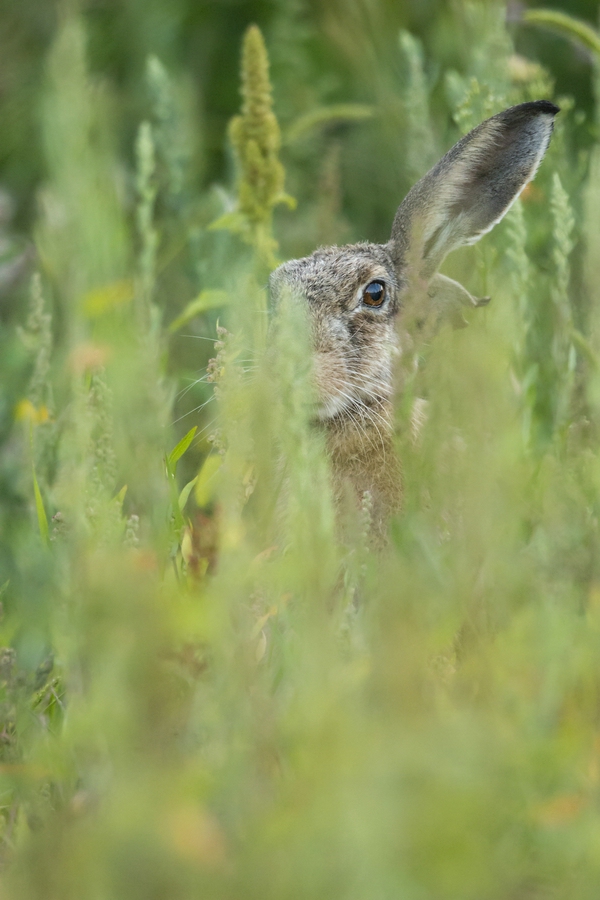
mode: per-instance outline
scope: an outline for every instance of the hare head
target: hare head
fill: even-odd
[[[410,297],[418,297],[416,316],[425,319],[464,304],[481,305],[458,283],[436,273],[447,253],[459,246],[474,243],[502,218],[524,187],[532,179],[547,148],[558,108],[546,100],[516,105],[488,119],[464,137],[411,190],[397,210],[389,242],[382,245],[367,243],[317,249],[310,257],[286,262],[271,274],[270,287],[274,302],[285,291],[306,305],[314,350],[313,369],[317,404],[314,416],[325,430],[337,491],[348,485],[358,497],[368,490],[373,495],[375,520],[381,524],[399,505],[401,496],[400,471],[392,446],[392,403],[394,356],[400,352],[397,319]]]

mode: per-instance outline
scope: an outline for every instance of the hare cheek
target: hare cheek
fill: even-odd
[[[317,402],[317,417],[322,421],[333,417],[343,410],[348,404],[348,384],[345,363],[342,356],[332,351],[315,353],[313,373]]]

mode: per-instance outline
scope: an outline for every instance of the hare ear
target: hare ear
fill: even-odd
[[[550,141],[554,117],[560,109],[550,102],[541,100],[512,107],[485,121],[459,141],[412,189],[399,207],[393,223],[390,250],[399,268],[416,267],[420,277],[429,280],[449,252],[461,245],[474,243],[502,218],[526,184],[533,178]]]

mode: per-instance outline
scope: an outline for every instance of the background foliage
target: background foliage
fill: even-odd
[[[600,160],[594,55],[564,34],[523,23],[523,7],[462,0],[245,0],[52,3],[2,0],[0,49],[0,897],[13,898],[348,897],[499,900],[551,897],[596,898],[600,869],[600,607],[599,534],[600,326],[599,316]],[[403,464],[405,500],[383,555],[370,549],[368,499],[342,540],[336,530],[323,449],[307,423],[310,365],[304,323],[284,307],[276,329],[267,330],[266,275],[276,260],[307,253],[320,243],[387,239],[396,207],[412,183],[464,132],[506,105],[543,96],[562,105],[552,145],[535,182],[491,236],[448,260],[444,270],[494,302],[458,331],[445,326],[427,344],[405,334],[396,437]],[[596,5],[582,0],[568,7],[595,28]],[[416,434],[414,410],[428,410]],[[245,33],[242,101],[239,68]]]

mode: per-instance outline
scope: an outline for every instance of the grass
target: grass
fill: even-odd
[[[21,329],[2,327],[4,396],[12,398],[11,421],[2,436],[0,696],[0,895],[5,899],[309,897],[505,900],[596,897],[600,869],[600,790],[599,353],[596,268],[598,167],[594,132],[585,144],[568,97],[552,145],[534,184],[489,237],[449,259],[445,270],[493,303],[470,312],[466,329],[444,328],[425,345],[406,335],[397,402],[397,443],[404,470],[404,509],[391,524],[389,548],[380,554],[368,546],[369,499],[342,538],[337,532],[324,449],[309,424],[310,354],[304,323],[292,306],[269,331],[265,276],[278,257],[312,248],[315,230],[365,237],[339,196],[346,178],[358,180],[368,163],[393,178],[386,147],[400,121],[412,178],[435,138],[444,148],[483,116],[518,101],[553,94],[549,72],[515,58],[497,8],[465,5],[461,13],[473,36],[470,66],[433,80],[419,42],[405,32],[396,46],[404,103],[394,108],[394,81],[374,78],[372,96],[341,107],[323,100],[285,128],[289,141],[282,151],[264,43],[257,28],[245,37],[243,109],[230,128],[236,174],[226,186],[195,191],[186,93],[157,58],[148,63],[149,105],[127,164],[119,151],[110,88],[87,73],[83,20],[65,11],[48,60],[42,115],[47,179],[39,195],[36,268]],[[294,211],[287,194],[310,180],[320,187]],[[410,425],[415,398],[428,412],[417,437]]]

